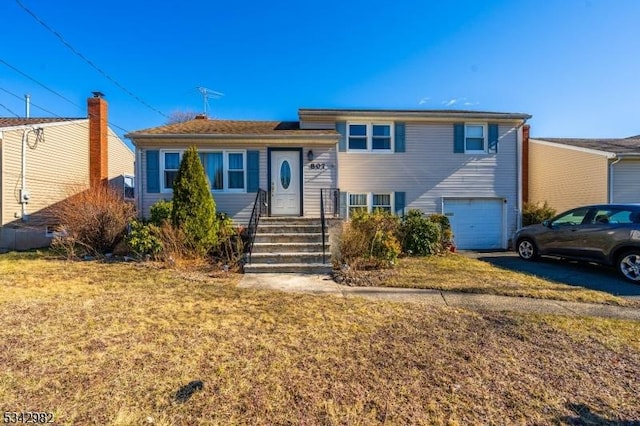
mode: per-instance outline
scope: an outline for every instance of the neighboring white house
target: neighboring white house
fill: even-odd
[[[530,138],[528,150],[529,171],[528,176],[529,185],[528,200],[535,203],[546,201],[559,212],[583,205],[605,203],[640,203],[640,136],[618,139]]]
[[[202,115],[191,121],[132,132],[127,135],[135,145],[138,182],[138,209],[145,216],[149,215],[150,206],[158,200],[171,198],[173,181],[183,153],[189,146],[197,145],[219,211],[227,213],[238,223],[246,223],[250,218],[258,189],[266,190],[270,216],[293,216],[316,217],[320,216],[320,189],[339,188],[340,214],[345,218],[355,209],[384,209],[402,216],[408,209],[419,209],[427,213],[442,213],[450,218],[458,249],[507,249],[508,238],[518,225],[522,201],[522,128],[530,114],[429,110],[317,109],[300,109],[298,122],[210,120]]]
[[[127,186],[133,184],[134,154],[126,145],[107,125],[107,103],[100,95],[88,99],[88,118],[0,118],[0,251],[21,250],[46,246],[50,244],[54,228],[57,224],[50,211],[51,207],[90,185],[108,181],[122,189],[123,196],[134,196]]]

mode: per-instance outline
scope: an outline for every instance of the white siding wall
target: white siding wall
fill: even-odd
[[[305,216],[319,216],[319,188],[336,187],[336,157],[334,145],[303,145],[303,184],[304,196],[303,200]],[[222,193],[214,192],[213,195],[216,202],[216,211],[228,214],[237,223],[248,223],[255,200],[256,193]],[[141,175],[136,178],[140,189],[142,212],[143,217],[149,217],[151,205],[162,199],[171,200],[172,193],[148,193],[146,179],[147,161],[146,150],[150,149],[157,150],[167,149],[178,150],[186,149],[189,145],[182,145],[173,144],[160,148],[142,148]],[[259,163],[259,188],[269,190],[268,175],[268,156],[267,145],[251,145],[230,142],[223,145],[218,143],[215,147],[203,146],[202,149],[230,149],[259,150],[260,154]],[[306,157],[309,147],[313,150],[315,158],[314,162],[323,162],[334,167],[324,171],[312,170]],[[280,148],[300,148],[301,144],[281,143],[268,145]]]
[[[331,121],[326,121],[322,122],[318,121],[314,121],[310,122],[306,121],[300,121],[300,129],[325,130],[335,130],[335,122]]]
[[[613,166],[613,197],[612,201],[615,203],[640,203],[640,160],[623,160]]]
[[[313,147],[314,159],[312,163],[325,165],[326,169],[312,169],[311,164],[307,159],[307,149],[303,149],[303,165],[304,211],[304,216],[311,217],[320,217],[320,189],[337,187],[337,168],[336,145],[324,147]]]
[[[354,192],[384,192],[405,191],[406,209],[417,208],[427,213],[442,213],[443,198],[449,197],[470,198],[485,197],[507,199],[507,228],[509,235],[517,226],[518,179],[517,140],[517,132],[514,126],[499,125],[499,146],[497,154],[471,155],[453,152],[453,123],[433,124],[406,123],[406,153],[381,154],[338,152],[339,165],[338,178],[341,191]]]

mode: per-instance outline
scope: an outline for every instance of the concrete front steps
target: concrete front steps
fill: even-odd
[[[264,217],[260,219],[255,239],[250,263],[244,265],[244,272],[249,273],[303,273],[322,274],[331,272],[331,264],[323,264],[322,243],[322,228],[320,219],[315,218],[285,217],[274,218]],[[327,262],[330,262],[330,253],[328,243],[328,237],[325,233]]]

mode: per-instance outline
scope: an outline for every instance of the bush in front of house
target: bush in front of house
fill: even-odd
[[[539,203],[524,203],[522,217],[523,226],[541,223],[545,220],[553,218],[556,214],[556,210],[552,208],[548,205],[547,201],[541,204]]]
[[[162,226],[163,223],[169,221],[171,218],[172,207],[173,205],[172,201],[164,200],[165,199],[155,202],[150,208],[150,217],[149,221],[153,224],[157,226]]]
[[[439,250],[446,252],[450,250],[453,245],[453,233],[450,222],[448,217],[442,214],[432,214],[427,216],[428,220],[439,225],[441,230],[440,237],[440,245]]]
[[[217,213],[215,217],[216,243],[206,253],[196,252],[189,242],[189,238],[181,227],[174,226],[170,221],[173,202],[164,200],[159,200],[150,207],[150,219],[147,221],[133,220],[130,225],[130,231],[127,237],[127,243],[130,251],[139,258],[149,257],[172,264],[184,259],[204,258],[207,254],[211,260],[227,266],[228,269],[233,270],[239,268],[244,252],[244,244],[240,230],[234,226],[232,220],[225,213]]]
[[[215,202],[212,196],[207,179],[196,148],[192,146],[184,154],[176,177],[173,183],[173,194],[171,214],[171,224],[184,232],[187,246],[193,250],[194,254],[201,256],[206,255],[218,242],[217,237],[218,233]]]
[[[111,253],[124,238],[128,224],[135,216],[135,207],[124,199],[118,192],[105,184],[78,191],[52,208],[52,213],[59,225],[58,234],[52,241],[52,248],[60,252],[69,258],[77,258],[85,256],[101,256],[107,253]]]
[[[403,251],[408,254],[412,255],[423,256],[435,254],[441,252],[443,248],[442,239],[443,230],[441,224],[424,215],[422,211],[415,209],[409,210],[402,220],[400,230]]]
[[[135,219],[130,222],[129,231],[126,238],[126,242],[131,251],[138,257],[140,258],[148,255],[155,258],[162,253],[164,246],[160,236],[160,227],[151,223],[145,223],[142,221]]]
[[[376,211],[372,213],[364,212],[353,212],[350,221],[346,222],[339,241],[340,263],[345,264],[354,269],[370,269],[391,267],[397,259],[401,252],[401,247],[397,237],[400,225],[400,218],[389,213],[381,211]]]

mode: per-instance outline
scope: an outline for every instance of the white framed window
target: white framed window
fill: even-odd
[[[368,194],[364,193],[359,194],[349,194],[348,201],[349,199],[348,210],[349,216],[359,211],[368,211]]]
[[[245,190],[246,186],[246,156],[244,152],[227,152],[227,169],[228,180],[227,190]]]
[[[465,123],[465,134],[464,145],[465,153],[487,153],[487,127],[486,123]]]
[[[393,123],[358,123],[354,122],[347,125],[347,151],[354,152],[392,152],[394,147],[394,128]]]
[[[162,168],[162,187],[164,191],[172,190],[174,181],[177,175],[181,160],[182,155],[182,151],[164,151],[161,156]]]
[[[377,194],[373,193],[372,196],[372,211],[384,211],[392,214],[392,206],[391,199],[392,197],[390,193],[384,194]]]
[[[202,164],[209,183],[210,187],[213,192],[246,192],[246,181],[247,177],[246,168],[246,151],[242,150],[216,151],[203,150],[198,152],[199,157]],[[184,151],[163,151],[161,157],[162,192],[171,192],[173,187],[173,182],[177,174],[182,156]]]
[[[135,180],[134,176],[130,175],[123,175],[123,194],[125,199],[130,200],[135,198]]]
[[[384,211],[389,213],[393,213],[394,200],[393,193],[349,193],[347,198],[348,202],[348,213],[349,217],[354,213],[358,211],[374,212],[375,211]]]

